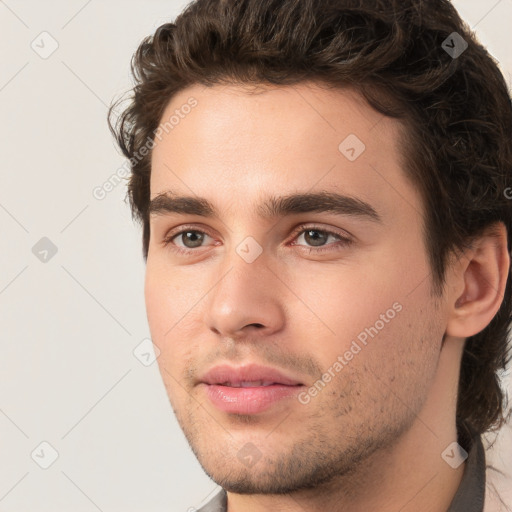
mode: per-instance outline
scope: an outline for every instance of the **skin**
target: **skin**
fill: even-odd
[[[460,361],[465,338],[482,330],[497,312],[503,296],[509,264],[504,226],[476,241],[472,248],[450,262],[444,294],[433,301],[432,278],[422,233],[423,200],[401,167],[400,122],[377,114],[354,90],[328,90],[312,82],[293,86],[261,87],[256,95],[240,85],[190,86],[171,99],[162,118],[166,119],[192,96],[199,102],[152,150],[151,199],[166,191],[208,198],[219,210],[220,219],[174,214],[153,214],[144,293],[152,339],[161,352],[157,361],[172,407],[195,455],[208,475],[228,491],[228,512],[349,510],[354,511],[446,511],[463,475],[464,464],[453,470],[440,455],[456,439],[455,412]],[[310,387],[350,348],[353,340],[397,303],[402,309],[305,405],[294,398],[283,400],[261,414],[246,415],[228,414],[214,407],[196,381],[215,364],[228,363],[235,366],[253,362],[274,367]],[[269,220],[258,217],[256,208],[267,196],[318,191],[343,193],[369,202],[382,218],[380,224],[362,217],[325,213],[304,213]],[[356,134],[367,148],[355,161],[349,161],[337,147],[350,134]],[[249,235],[262,247],[261,256],[249,264],[237,254],[236,247]],[[164,238],[184,226],[207,234],[195,246],[179,235],[167,246]],[[262,456],[250,468],[236,455],[250,441]],[[322,233],[323,229],[350,236],[352,244],[340,246],[338,238]],[[304,231],[316,229],[324,242],[316,244]],[[178,255],[172,247],[189,248],[189,255]],[[324,254],[313,252],[320,247],[330,248]]]

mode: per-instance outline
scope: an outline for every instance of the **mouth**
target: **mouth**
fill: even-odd
[[[300,381],[288,376],[276,369],[254,365],[243,366],[236,368],[224,365],[212,368],[202,379],[199,386],[204,389],[209,400],[219,410],[227,413],[248,415],[261,413],[275,407],[286,400],[296,396],[304,386]]]
[[[254,381],[250,381],[234,382],[232,383],[228,381],[223,383],[219,383],[216,385],[236,388],[245,387],[243,388],[254,387],[266,387],[276,385],[287,385],[278,382],[258,380]]]

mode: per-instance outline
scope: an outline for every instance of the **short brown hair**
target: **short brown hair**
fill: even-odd
[[[128,193],[133,216],[143,225],[143,256],[147,258],[150,233],[148,210],[150,198],[151,152],[141,158],[133,158],[148,141],[153,140],[165,108],[176,93],[193,84],[213,85],[223,83],[255,85],[262,84],[291,85],[306,81],[315,81],[331,87],[349,87],[357,89],[375,109],[386,115],[400,119],[407,128],[402,145],[404,168],[408,177],[420,191],[425,205],[424,238],[431,267],[434,296],[442,292],[448,258],[496,222],[503,222],[507,228],[509,253],[511,249],[511,203],[505,192],[512,179],[512,106],[506,83],[496,63],[447,0],[226,0],[195,0],[173,22],[164,24],[142,41],[132,60],[132,72],[136,81],[130,104],[114,122],[113,113],[121,100],[112,105],[109,114],[109,125],[122,151],[132,164]],[[507,338],[511,319],[511,281],[509,272],[504,299],[497,314],[484,330],[466,340],[462,361],[457,408],[457,427],[469,425],[479,433],[501,426],[504,420],[504,395],[499,383],[499,371],[507,366],[510,360]],[[459,56],[449,52],[456,44],[463,50]]]

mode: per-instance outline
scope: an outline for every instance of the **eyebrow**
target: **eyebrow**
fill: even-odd
[[[337,214],[364,218],[381,224],[382,219],[375,209],[368,203],[358,198],[331,192],[318,192],[316,193],[297,193],[284,196],[270,196],[263,203],[258,205],[256,211],[260,218],[269,220],[280,217],[309,212],[326,213],[331,212]],[[205,198],[190,196],[180,196],[171,192],[165,192],[158,195],[150,201],[148,211],[150,215],[180,214],[185,215],[196,215],[209,218],[220,218],[218,212],[213,204]]]

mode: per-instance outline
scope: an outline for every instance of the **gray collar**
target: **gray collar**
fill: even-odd
[[[463,475],[461,482],[447,512],[482,512],[484,504],[486,479],[486,469],[485,452],[480,435],[471,430],[471,438],[469,441],[469,448]]]
[[[227,512],[227,494],[225,490],[221,489],[212,499],[201,508],[196,511],[198,512]]]

